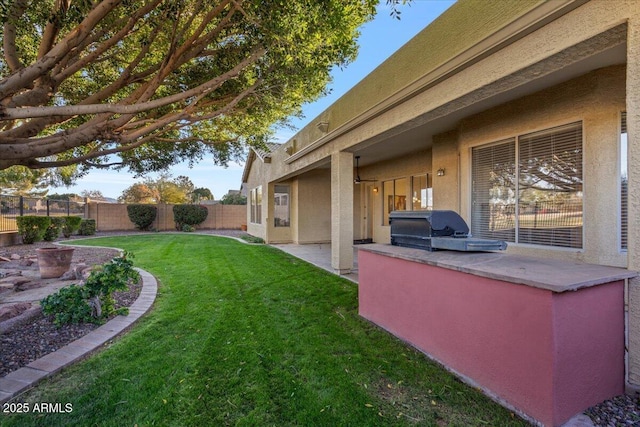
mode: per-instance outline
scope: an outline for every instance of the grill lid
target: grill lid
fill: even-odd
[[[432,250],[440,249],[462,251],[479,251],[502,250],[506,249],[507,243],[503,241],[471,238],[469,234],[469,229],[465,221],[456,212],[449,210],[433,210],[431,211],[394,211],[390,213],[391,241],[393,245]]]

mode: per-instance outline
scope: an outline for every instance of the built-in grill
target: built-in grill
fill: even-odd
[[[391,237],[391,245],[423,249],[431,251],[437,250],[472,251],[482,251],[505,250],[508,244],[503,241],[474,238],[470,237],[469,228],[460,215],[453,211],[447,210],[434,210],[432,211],[394,211],[390,213]]]

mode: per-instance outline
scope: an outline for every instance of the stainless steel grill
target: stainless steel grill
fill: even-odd
[[[434,210],[432,211],[395,211],[390,213],[391,237],[391,245],[423,249],[431,251],[437,250],[472,251],[482,251],[505,250],[508,244],[504,241],[472,238],[469,233],[469,228],[464,220],[456,212],[448,210]]]

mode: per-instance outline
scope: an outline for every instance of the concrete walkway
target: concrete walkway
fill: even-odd
[[[24,367],[10,373],[0,379],[0,403],[4,403],[26,390],[32,387],[40,381],[85,357],[130,327],[151,308],[157,293],[157,282],[153,276],[144,270],[138,269],[143,283],[141,292],[138,298],[129,308],[129,314],[125,316],[118,316],[81,338],[52,353],[48,354]]]
[[[331,244],[327,243],[321,244],[272,244],[272,246],[281,250],[291,255],[303,260],[332,273],[336,273],[335,272],[331,265]],[[358,251],[357,246],[354,246],[354,266],[350,273],[341,276],[357,284],[358,282],[358,268],[357,255]]]

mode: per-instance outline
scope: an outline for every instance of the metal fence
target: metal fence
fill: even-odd
[[[13,232],[17,231],[16,218],[20,216],[32,215],[45,216],[77,216],[84,217],[85,213],[85,203],[67,200],[55,200],[44,198],[37,198],[22,196],[0,195],[0,232]]]

